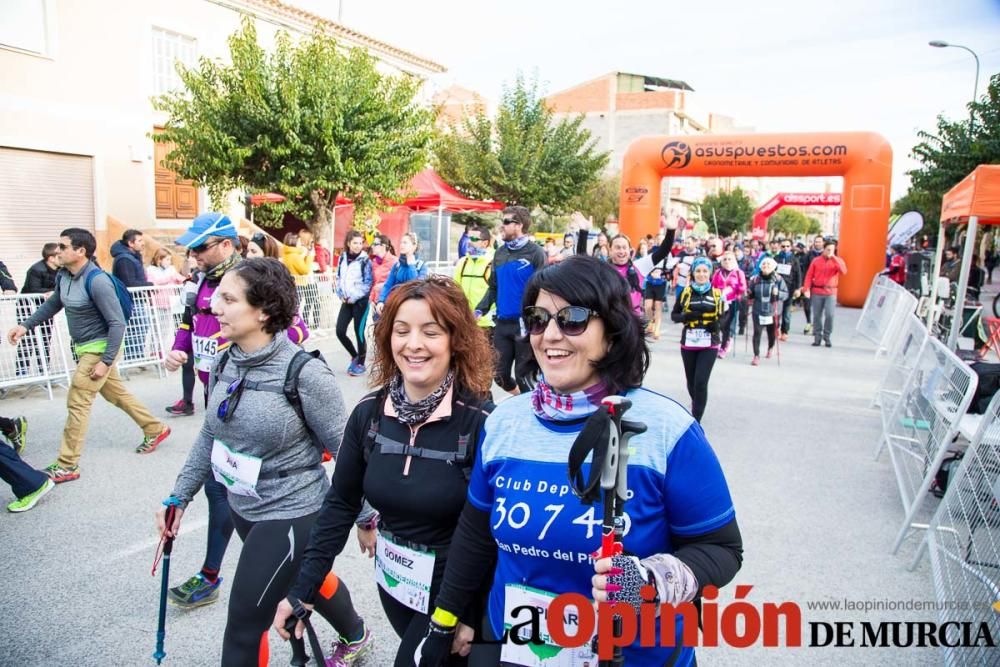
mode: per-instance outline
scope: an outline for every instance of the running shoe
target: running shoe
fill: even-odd
[[[25,417],[21,416],[13,419],[14,425],[13,430],[9,433],[5,433],[18,455],[22,453],[26,445],[27,421]]]
[[[767,352],[766,353],[765,358],[768,359],[772,358],[773,348],[768,348]]]
[[[152,453],[171,433],[171,429],[167,426],[158,436],[144,436],[143,441],[136,449],[136,453],[145,454]]]
[[[333,643],[333,651],[331,655],[325,659],[325,663],[326,667],[347,667],[354,664],[360,658],[367,653],[371,651],[373,643],[373,635],[366,625],[362,638],[354,642],[346,642],[342,639]]]
[[[779,335],[779,339],[782,343],[783,342],[787,341],[789,337],[787,333],[782,333]]]
[[[827,348],[831,348],[832,346],[832,344],[830,340],[828,339],[826,340],[825,341],[825,345]]]
[[[46,479],[42,486],[37,490],[24,497],[17,500],[7,505],[7,511],[15,513],[24,512],[33,508],[44,495],[54,488],[55,484],[52,479]]]
[[[176,606],[187,609],[191,609],[216,602],[218,598],[218,589],[223,579],[219,576],[214,583],[210,582],[199,572],[180,586],[169,589],[168,596],[169,601]]]
[[[355,361],[348,368],[348,374],[353,377],[361,376],[365,374],[365,366],[363,362],[359,362]]]
[[[177,416],[189,416],[194,414],[194,403],[188,403],[182,399],[164,409],[170,414]]]
[[[760,357],[755,355],[752,359],[751,364],[753,366],[759,366],[760,362]]]
[[[58,484],[78,479],[80,476],[79,466],[62,467],[57,462],[46,467],[43,472],[48,475],[52,482]]]
[[[813,326],[810,324],[806,324],[804,328],[804,334],[808,335],[813,333]]]

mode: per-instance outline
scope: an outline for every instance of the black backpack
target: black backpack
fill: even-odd
[[[303,368],[307,363],[315,359],[326,365],[325,359],[319,350],[310,352],[300,348],[293,357],[288,367],[282,388],[282,392],[289,403],[293,408],[306,429],[313,444],[323,452],[329,451],[314,432],[305,417],[298,389],[298,381]],[[216,380],[222,373],[229,359],[229,349],[226,349],[222,354],[215,372]]]

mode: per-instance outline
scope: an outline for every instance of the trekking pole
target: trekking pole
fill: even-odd
[[[783,302],[779,300],[776,302],[775,315],[774,330],[777,364],[780,368],[781,363],[780,352],[780,337],[781,331],[779,326]]]
[[[631,401],[621,396],[607,396],[597,411],[590,417],[571,448],[569,459],[570,482],[574,493],[585,504],[595,504],[603,500],[603,519],[601,547],[597,558],[610,558],[623,552],[622,540],[624,529],[624,507],[628,492],[627,471],[629,439],[634,435],[644,433],[648,427],[643,423],[622,420],[623,415],[631,408]],[[619,667],[624,664],[622,648],[615,645],[612,659],[599,661],[600,667]],[[588,480],[584,481],[582,471],[584,460],[593,453]],[[614,637],[620,637],[622,632],[621,617],[614,618]],[[597,652],[595,636],[593,650]]]
[[[177,506],[168,504],[165,515],[165,528],[158,547],[159,554],[155,556],[151,575],[155,576],[156,567],[160,556],[162,556],[162,567],[157,631],[156,636],[156,648],[153,656],[158,666],[167,655],[164,649],[166,608],[168,591],[169,569],[174,537],[167,537],[167,532],[172,528],[175,518]]]
[[[294,667],[301,667],[308,664],[309,658],[306,652],[304,638],[296,638],[295,630],[297,624],[300,620],[305,626],[305,635],[308,639],[313,656],[316,665],[322,665],[324,659],[321,645],[314,628],[310,621],[311,611],[304,606],[301,601],[288,595],[286,599],[292,606],[293,614],[286,620],[284,628],[289,634],[293,656],[290,665]]]

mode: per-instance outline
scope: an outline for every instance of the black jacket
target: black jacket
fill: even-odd
[[[117,278],[127,287],[137,287],[152,286],[151,282],[147,280],[141,254],[133,251],[122,241],[115,241],[110,250],[113,260],[112,274]]]
[[[435,561],[431,599],[436,596],[444,571],[448,549],[466,500],[468,481],[465,473],[470,472],[487,417],[493,406],[491,402],[476,398],[457,387],[453,390],[451,416],[421,424],[413,435],[409,426],[384,414],[382,392],[370,393],[355,407],[347,423],[333,476],[333,482],[314,525],[309,544],[305,550],[299,575],[290,594],[311,603],[337,555],[343,550],[364,499],[380,513],[379,529],[399,539],[435,548],[438,555]],[[440,455],[456,453],[464,442],[466,465],[415,454],[386,452],[387,443],[410,444],[412,439],[413,452],[431,451]],[[373,425],[378,430],[371,436]]]
[[[53,291],[55,288],[58,269],[51,269],[43,259],[34,264],[27,270],[24,284],[21,290],[21,294],[42,294]]]

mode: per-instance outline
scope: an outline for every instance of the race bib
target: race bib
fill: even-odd
[[[216,481],[224,485],[229,493],[260,499],[256,491],[256,487],[262,463],[260,458],[251,455],[235,452],[219,439],[214,439],[211,457],[211,463],[213,475]]]
[[[705,329],[697,328],[686,330],[685,345],[687,347],[698,348],[706,348],[711,346],[712,342],[711,337],[711,333]]]
[[[504,618],[504,632],[510,631],[513,627],[530,621],[530,617],[523,609],[519,614],[514,611],[521,607],[530,607],[542,610],[542,621],[539,625],[541,644],[528,643],[521,645],[508,641],[503,643],[501,653],[501,662],[530,667],[597,667],[597,659],[590,647],[590,642],[578,648],[561,647],[555,644],[548,634],[546,620],[549,606],[557,595],[545,591],[517,584],[509,584],[505,586]],[[570,636],[577,636],[579,612],[574,606],[567,606],[563,618],[565,632]],[[530,632],[529,627],[518,628],[524,632]],[[532,639],[526,635],[523,639]]]
[[[198,371],[209,372],[215,357],[218,351],[219,339],[211,337],[192,336],[195,361],[195,366]]]
[[[773,315],[759,315],[758,318],[760,325],[769,325],[773,324],[774,320]]]
[[[777,264],[777,270],[778,274],[784,276],[790,275],[792,268],[791,264]]]
[[[428,613],[431,584],[433,576],[435,557],[434,552],[424,552],[397,544],[379,534],[377,538],[375,565],[377,583],[384,591],[399,602],[416,611],[424,614]]]

